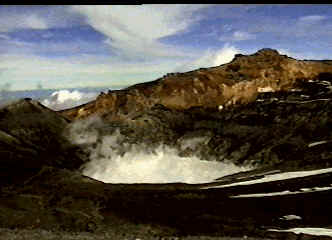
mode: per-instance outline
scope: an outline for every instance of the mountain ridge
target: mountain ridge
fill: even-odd
[[[319,78],[319,74],[332,72],[332,63],[328,60],[317,61],[313,60],[297,60],[284,55],[280,55],[277,50],[264,48],[251,55],[247,55],[237,54],[231,62],[219,66],[207,68],[202,68],[183,73],[169,73],[162,77],[153,81],[136,84],[121,90],[110,91],[107,93],[101,93],[95,100],[80,106],[59,111],[59,113],[70,119],[76,119],[85,118],[95,113],[100,115],[111,114],[114,119],[128,118],[126,115],[135,114],[135,112],[152,108],[155,105],[160,104],[170,109],[183,110],[194,107],[213,108],[218,109],[234,105],[245,104],[255,101],[260,92],[287,91],[291,89],[296,88],[299,81],[314,79]]]

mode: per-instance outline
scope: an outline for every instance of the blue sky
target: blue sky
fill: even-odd
[[[332,59],[332,5],[238,5],[154,5],[118,6],[0,6],[0,90],[4,88],[15,90],[35,89],[41,86],[45,88],[105,87],[122,86],[153,80],[169,72],[179,71],[183,72],[202,67],[216,66],[231,61],[235,53],[250,54],[266,47],[277,49],[281,53],[299,59]]]

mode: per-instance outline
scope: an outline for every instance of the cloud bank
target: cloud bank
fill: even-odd
[[[19,29],[47,29],[48,25],[46,21],[42,18],[37,15],[32,13],[31,14],[27,13],[29,14],[22,14],[19,16],[15,15],[1,14],[0,17],[0,23],[1,21],[0,28],[0,32],[10,32]]]

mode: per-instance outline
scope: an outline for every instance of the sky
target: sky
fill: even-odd
[[[154,80],[170,72],[184,72],[203,67],[217,66],[231,61],[236,53],[251,54],[262,48],[273,48],[284,54],[299,59],[332,59],[332,5],[206,5],[181,5],[177,4],[167,5],[155,5],[146,5],[70,6],[0,6],[0,90],[57,89],[87,87],[119,87]]]

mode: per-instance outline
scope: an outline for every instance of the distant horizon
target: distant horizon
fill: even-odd
[[[0,95],[2,91],[3,92],[17,92],[34,91],[51,91],[68,90],[78,90],[89,89],[93,90],[104,89],[117,90],[125,88],[130,86],[131,85],[126,85],[120,86],[114,86],[108,87],[110,86],[100,87],[99,86],[93,87],[88,86],[84,87],[72,87],[54,88],[46,88],[22,89],[16,89],[18,90],[12,89],[6,89],[4,90],[0,89]]]
[[[73,107],[95,100],[100,93],[109,90],[118,90],[120,89],[100,88],[99,87],[95,88],[84,87],[82,88],[74,88],[52,89],[42,89],[22,90],[0,91],[0,107],[2,107],[12,103],[13,102],[26,98],[30,98],[34,100],[38,101],[45,106],[54,110],[60,110]]]

